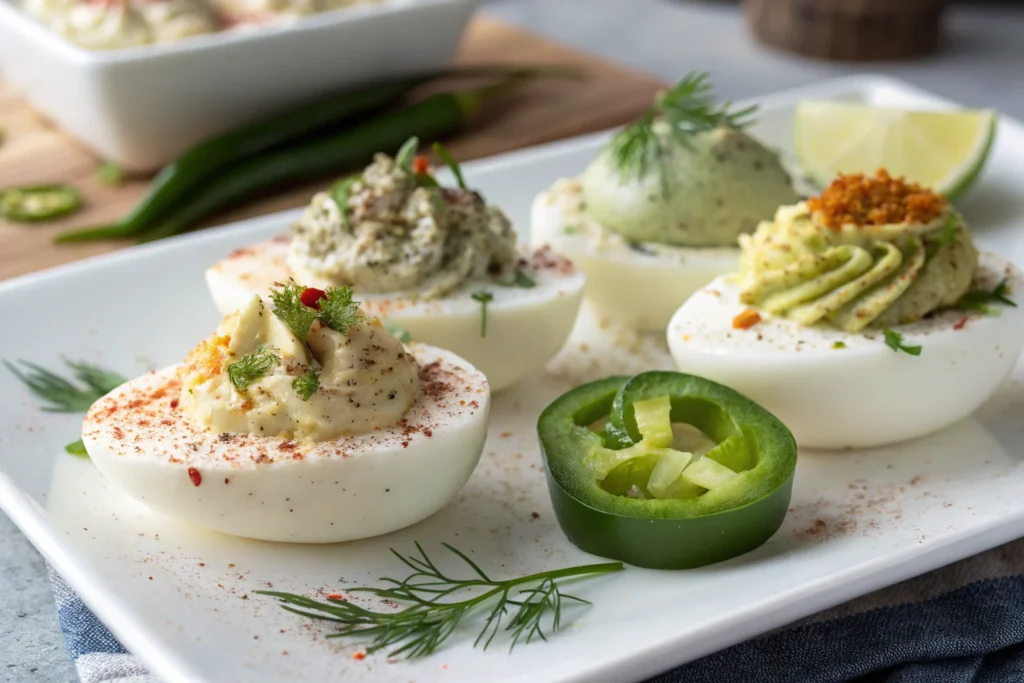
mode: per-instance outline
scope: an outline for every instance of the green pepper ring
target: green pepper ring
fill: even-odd
[[[613,377],[583,385],[559,397],[542,412],[537,424],[551,498],[559,524],[570,541],[586,552],[642,567],[660,569],[694,568],[730,559],[764,544],[780,527],[789,507],[797,455],[796,442],[787,428],[766,410],[731,389],[698,377],[670,372],[651,372],[632,377]],[[673,421],[680,421],[675,410],[689,398],[727,404],[729,418],[755,448],[750,455],[757,462],[737,477],[737,485],[690,500],[638,500],[612,494],[602,488],[588,469],[583,456],[593,435],[585,426],[609,415],[608,431],[637,432],[629,411],[634,401],[667,394],[673,398]],[[618,420],[612,408],[617,401],[620,410]]]
[[[35,222],[59,218],[77,211],[83,204],[81,194],[74,187],[63,185],[41,185],[28,187],[12,188],[0,191],[0,216],[8,220],[18,222]],[[24,202],[17,202],[23,197],[30,197],[34,195],[48,195],[56,202],[44,210],[26,208]]]

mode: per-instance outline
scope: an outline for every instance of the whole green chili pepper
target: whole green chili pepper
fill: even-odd
[[[670,569],[698,567],[734,557],[760,546],[778,530],[788,509],[797,456],[796,443],[788,429],[767,411],[733,390],[703,378],[672,372],[646,372],[632,378],[614,377],[577,387],[557,399],[539,416],[538,429],[551,496],[558,521],[569,540],[587,552],[644,567]],[[650,414],[641,415],[650,434],[640,434],[636,405],[648,410],[651,405],[661,405],[668,440],[673,438],[670,424],[684,423],[697,428],[710,443],[708,452],[696,456],[671,448],[671,442],[649,443],[653,430]],[[668,471],[661,490],[654,490],[655,480]]]
[[[478,89],[436,94],[418,103],[382,114],[372,120],[327,138],[309,142],[260,155],[223,170],[214,182],[209,183],[158,226],[142,235],[142,241],[151,241],[180,233],[208,215],[269,189],[291,182],[315,178],[364,164],[382,149],[395,149],[413,135],[423,139],[434,139],[454,133],[466,125],[486,101],[523,80],[519,77],[509,77],[501,83]]]

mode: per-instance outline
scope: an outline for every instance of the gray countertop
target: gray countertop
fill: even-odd
[[[672,81],[691,69],[711,72],[718,95],[732,100],[864,70],[856,67],[807,60],[762,48],[751,40],[734,2],[690,2],[662,0],[483,0],[486,11],[551,38],[587,50]],[[896,76],[972,107],[994,107],[1009,115],[1024,119],[1024,5],[972,3],[952,9],[946,43],[940,55],[913,63],[872,65],[871,70]],[[54,605],[42,558],[6,517],[0,514],[0,593],[9,607],[0,612],[0,683],[68,683],[78,681],[57,624]]]

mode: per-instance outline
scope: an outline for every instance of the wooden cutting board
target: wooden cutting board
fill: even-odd
[[[532,84],[502,102],[485,116],[473,128],[447,145],[456,159],[463,161],[608,128],[628,122],[650,104],[655,91],[663,85],[655,79],[545,40],[495,20],[480,16],[470,23],[456,62],[461,63],[553,63],[578,65],[586,73],[580,80],[550,79]],[[69,245],[53,245],[53,235],[70,228],[108,223],[123,215],[147,187],[148,178],[134,179],[116,188],[101,185],[96,176],[97,158],[44,120],[0,80],[0,124],[6,135],[0,150],[0,187],[61,183],[77,186],[87,199],[85,209],[63,220],[37,225],[15,224],[0,220],[0,280],[124,247],[130,242],[112,241]],[[302,205],[324,182],[299,187],[215,216],[203,225],[215,225]]]

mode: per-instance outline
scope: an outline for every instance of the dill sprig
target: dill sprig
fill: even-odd
[[[1009,291],[1007,280],[1003,279],[992,291],[979,289],[968,291],[954,307],[966,310],[976,310],[990,316],[996,316],[1000,315],[1000,310],[990,305],[992,303],[998,303],[1012,307],[1017,307],[1016,303],[1008,297]]]
[[[65,363],[72,371],[74,377],[86,387],[77,386],[70,381],[38,365],[21,360],[21,371],[13,363],[3,360],[4,365],[37,396],[48,402],[41,409],[48,412],[84,412],[103,396],[127,381],[122,375],[84,362],[74,362],[65,359]],[[80,457],[89,457],[84,444],[80,439],[65,446],[65,452]]]
[[[246,390],[249,385],[266,375],[273,368],[281,363],[281,358],[274,351],[261,344],[252,352],[227,365],[227,374],[231,382],[239,392]]]
[[[295,378],[292,383],[292,388],[303,401],[308,401],[314,393],[318,390],[320,385],[319,378],[319,374],[315,368],[310,367],[304,375]]]
[[[489,604],[492,608],[473,644],[488,648],[502,627],[511,637],[510,652],[519,642],[528,643],[535,638],[548,640],[544,628],[545,616],[550,615],[550,631],[558,631],[561,623],[563,600],[591,604],[585,600],[561,592],[557,582],[561,579],[620,571],[624,566],[619,562],[585,565],[536,573],[514,579],[502,580],[492,579],[465,554],[445,542],[444,547],[463,561],[474,573],[468,578],[453,578],[437,567],[417,541],[418,555],[404,556],[391,548],[392,553],[414,572],[402,581],[387,577],[381,579],[385,587],[345,589],[347,593],[364,592],[383,599],[413,603],[399,611],[379,612],[365,609],[341,597],[329,597],[323,602],[299,595],[272,591],[254,591],[259,594],[280,598],[285,609],[298,615],[339,624],[339,630],[327,636],[335,638],[354,637],[372,638],[366,652],[370,653],[391,648],[388,656],[424,657],[434,653],[452,634],[461,621],[476,608]],[[460,600],[447,600],[464,594],[465,590],[472,594]]]
[[[317,310],[302,303],[301,296],[305,288],[301,287],[292,281],[286,283],[275,283],[269,294],[274,314],[291,329],[291,331],[305,344],[310,327],[319,314]]]
[[[608,150],[621,177],[625,179],[639,179],[645,176],[652,166],[658,166],[664,183],[664,163],[668,144],[673,143],[689,148],[691,136],[723,127],[741,130],[751,124],[756,105],[732,112],[732,102],[713,104],[707,73],[689,73],[672,89],[658,94],[653,105],[633,123],[615,135],[609,143]],[[655,126],[659,122],[664,122],[668,135],[661,135]]]
[[[4,359],[3,364],[37,396],[48,403],[40,408],[48,412],[85,412],[94,402],[128,380],[124,377],[118,374],[84,362],[75,362],[65,359],[65,363],[72,371],[73,377],[85,386],[80,386],[38,365],[23,360],[19,361],[21,369]]]
[[[328,287],[325,291],[325,296],[318,301],[320,307],[318,316],[321,322],[340,334],[345,334],[347,330],[361,321],[362,317],[358,312],[359,302],[353,300],[353,289],[347,287]]]

